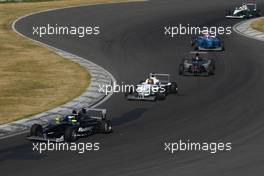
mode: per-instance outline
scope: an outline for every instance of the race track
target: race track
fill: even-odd
[[[83,154],[77,154],[73,152],[48,152],[42,155],[32,151],[32,144],[24,139],[26,135],[21,135],[0,141],[0,171],[2,175],[21,175],[36,176],[58,175],[129,176],[210,176],[262,176],[264,161],[264,96],[263,92],[264,80],[264,45],[260,42],[240,36],[233,32],[232,35],[224,37],[226,48],[225,52],[212,53],[208,54],[216,59],[216,75],[209,77],[178,77],[178,66],[182,58],[189,55],[191,50],[190,43],[191,36],[181,36],[171,39],[165,36],[163,28],[166,25],[190,24],[196,26],[228,25],[232,26],[238,21],[224,19],[225,11],[242,1],[224,0],[152,0],[147,2],[91,6],[58,10],[42,13],[27,17],[17,22],[16,29],[22,34],[58,48],[88,59],[107,69],[119,82],[134,83],[145,78],[149,72],[155,72],[170,73],[179,86],[179,94],[168,96],[165,101],[151,102],[129,102],[125,100],[123,94],[115,94],[101,106],[107,108],[109,117],[113,119],[115,132],[110,135],[98,134],[77,142],[101,142],[101,152],[87,152]],[[48,24],[46,23],[76,26],[82,26],[97,25],[101,27],[101,34],[96,37],[81,38],[76,37],[54,36],[41,39],[32,35],[32,26]],[[231,152],[220,152],[214,155],[204,152],[180,152],[172,155],[164,151],[164,141],[176,141],[180,139],[196,141],[216,141],[233,142],[233,148]],[[258,7],[264,9],[264,2]]]

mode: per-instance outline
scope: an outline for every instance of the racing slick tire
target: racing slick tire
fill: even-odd
[[[195,40],[193,38],[190,42],[192,47],[194,46],[195,42]]]
[[[156,100],[165,100],[166,96],[165,93],[163,93],[159,91],[156,93]]]
[[[231,10],[227,10],[226,12],[226,16],[228,16],[232,15],[232,14]]]
[[[180,64],[179,69],[179,75],[183,75],[184,69],[184,65],[182,64]]]
[[[125,98],[126,98],[134,92],[130,89],[128,88],[127,88],[124,94]]]
[[[105,121],[101,121],[100,128],[100,132],[106,134],[113,132],[112,131],[112,126],[111,121],[107,120],[103,120]]]
[[[223,41],[221,44],[221,50],[224,51],[225,50],[225,46]]]
[[[193,43],[195,44],[193,46],[195,51],[198,51],[199,49],[199,47],[197,43]]]
[[[260,10],[257,10],[255,13],[255,17],[261,17],[262,15]]]
[[[30,131],[30,136],[36,136],[40,137],[41,136],[43,131],[43,127],[42,126],[38,124],[35,124],[31,126]]]
[[[249,19],[252,17],[249,11],[246,11],[244,17],[244,18]]]
[[[77,129],[75,128],[73,128],[69,126],[68,125],[65,129],[64,136],[65,141],[69,142],[73,142],[77,140]]]
[[[174,93],[174,94],[178,92],[178,87],[176,82],[171,82],[170,91],[170,93]]]
[[[215,64],[215,60],[211,60],[213,61],[212,64],[213,70],[217,69],[216,68]]]
[[[213,66],[212,64],[209,68],[208,73],[209,77],[211,75],[215,75],[215,68],[214,70]]]

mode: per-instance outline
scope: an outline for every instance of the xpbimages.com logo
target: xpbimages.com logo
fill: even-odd
[[[82,154],[89,151],[99,151],[100,149],[100,143],[63,143],[56,143],[48,141],[46,142],[36,142],[32,143],[32,150],[37,152],[40,154],[41,154],[46,151],[67,151],[76,152],[80,154]]]
[[[178,25],[180,26],[165,26],[164,29],[164,33],[165,35],[170,37],[173,38],[176,36],[181,35],[196,35],[209,34],[214,37],[218,36],[219,35],[231,35],[232,33],[232,27],[228,26],[229,27],[224,27],[220,26],[216,27],[217,26],[205,27],[207,26],[202,27],[194,26],[190,26],[190,24],[188,24],[185,26],[181,24]]]
[[[98,85],[98,91],[99,93],[103,93],[106,95],[108,95],[112,93],[127,93],[131,92],[144,93],[145,96],[148,96],[152,94],[153,93],[161,92],[162,93],[166,92],[165,86],[161,85],[149,84],[144,84],[132,85],[124,84],[123,82],[120,84],[116,84],[118,83],[114,82],[113,85]]]
[[[82,38],[86,36],[97,35],[101,34],[100,33],[100,27],[98,26],[77,26],[79,27],[73,26],[59,26],[58,24],[52,25],[48,24],[45,26],[33,26],[32,29],[32,34],[41,37],[51,35],[66,35],[77,36],[80,38]]]
[[[189,140],[185,141],[181,140],[173,142],[165,142],[164,145],[164,151],[169,152],[167,153],[173,154],[177,152],[188,152],[197,151],[208,152],[211,154],[215,154],[218,152],[231,151],[232,149],[232,143],[230,142],[193,142]]]

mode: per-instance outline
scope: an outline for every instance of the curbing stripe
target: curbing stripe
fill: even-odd
[[[256,30],[254,29],[250,26],[253,21],[261,19],[264,19],[264,17],[259,17],[261,18],[252,19],[240,22],[235,25],[234,24],[233,30],[239,34],[249,38],[255,39],[260,41],[264,41],[264,33]]]

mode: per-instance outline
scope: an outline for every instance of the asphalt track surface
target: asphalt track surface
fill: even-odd
[[[28,17],[18,22],[16,27],[19,32],[48,44],[88,59],[109,70],[119,82],[135,83],[145,78],[149,72],[157,72],[170,73],[179,85],[179,94],[170,96],[164,101],[154,102],[127,102],[121,94],[116,94],[100,107],[108,108],[109,117],[113,119],[115,130],[113,134],[107,135],[100,134],[79,140],[79,142],[101,142],[101,152],[87,152],[83,154],[77,154],[73,152],[48,152],[41,155],[32,151],[32,144],[25,140],[25,134],[0,141],[0,169],[1,175],[98,175],[123,175],[155,175],[218,176],[222,175],[234,176],[263,175],[264,153],[264,107],[264,96],[263,92],[264,80],[263,43],[234,34],[224,38],[227,50],[222,53],[209,54],[216,59],[216,75],[211,77],[178,77],[178,65],[182,58],[189,55],[191,48],[189,43],[191,36],[183,36],[171,39],[164,35],[163,25],[178,25],[179,23],[195,25],[234,25],[238,20],[226,20],[224,16],[225,10],[241,1],[205,0],[153,0],[149,2],[92,6],[75,8],[46,12]],[[56,23],[68,25],[99,25],[101,29],[101,35],[97,37],[91,37],[80,39],[76,37],[55,36],[41,39],[32,36],[32,25],[52,24]],[[176,141],[180,139],[185,140],[214,142],[221,141],[233,143],[232,152],[220,152],[213,155],[206,152],[180,152],[172,155],[164,151],[163,143],[167,141]]]

